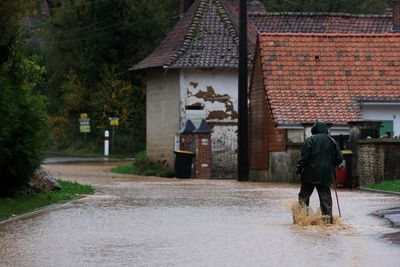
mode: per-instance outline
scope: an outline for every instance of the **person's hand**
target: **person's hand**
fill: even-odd
[[[301,174],[297,174],[296,177],[296,181],[299,181],[297,182],[301,181]]]

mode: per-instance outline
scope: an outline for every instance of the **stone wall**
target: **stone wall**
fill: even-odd
[[[286,151],[269,152],[269,168],[265,170],[260,170],[250,169],[250,173],[249,175],[252,181],[265,182],[294,182],[296,175],[296,162],[300,159],[301,153],[301,148],[302,144],[300,143],[298,144],[288,144]]]
[[[296,175],[296,162],[300,159],[301,153],[301,144],[297,145],[289,145],[286,151],[278,152],[270,152],[270,166],[269,177],[268,181],[275,182],[294,182]]]
[[[357,172],[359,175],[359,181],[361,185],[380,182],[386,180],[400,179],[400,140],[396,139],[372,139],[368,140],[359,140],[358,145]]]

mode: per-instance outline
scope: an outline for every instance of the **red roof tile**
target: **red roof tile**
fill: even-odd
[[[259,34],[260,51],[266,97],[269,102],[275,122],[280,124],[312,122],[319,119],[334,123],[345,123],[349,121],[357,121],[362,118],[357,100],[400,100],[400,70],[400,34],[362,35],[308,34]]]

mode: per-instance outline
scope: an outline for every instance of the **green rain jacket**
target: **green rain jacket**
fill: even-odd
[[[337,144],[328,134],[328,129],[326,123],[318,120],[313,126],[311,130],[312,136],[306,139],[301,151],[301,158],[297,164],[297,174],[301,174],[301,183],[318,184],[330,184],[336,167],[342,163],[343,157]]]

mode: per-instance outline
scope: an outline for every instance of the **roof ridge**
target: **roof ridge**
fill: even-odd
[[[193,40],[197,35],[202,20],[205,12],[207,12],[209,5],[211,4],[215,5],[216,9],[217,16],[220,18],[221,22],[228,31],[233,40],[236,45],[239,45],[239,36],[222,3],[222,0],[200,0],[199,4],[196,11],[193,16],[191,24],[189,27],[182,44],[181,48],[175,53],[171,57],[164,66],[170,66],[174,64],[183,55],[184,55],[189,48]]]
[[[340,13],[332,12],[251,12],[247,15],[252,16],[280,16],[284,15],[295,16],[327,16],[348,17],[355,17],[376,18],[392,18],[393,16],[394,15],[382,14],[364,14],[348,13],[344,13],[338,12]]]
[[[172,55],[170,59],[166,62],[165,66],[169,66],[173,64],[178,58],[184,54],[189,47],[191,42],[196,35],[197,32],[202,18],[207,6],[207,3],[213,0],[200,0],[200,2],[195,13],[194,14],[192,18],[191,25],[190,25],[186,34],[183,41],[182,46],[179,50]]]
[[[260,36],[307,36],[312,37],[310,36],[319,37],[325,37],[323,36],[330,37],[377,37],[375,38],[382,37],[400,37],[400,33],[395,32],[391,33],[376,33],[372,34],[370,33],[366,34],[360,33],[352,33],[348,34],[342,33],[291,33],[293,32],[277,33],[261,32],[257,34]]]
[[[217,8],[217,15],[220,16],[221,20],[225,25],[233,39],[235,43],[235,44],[239,45],[239,36],[237,32],[224,7],[221,0],[213,0]]]

